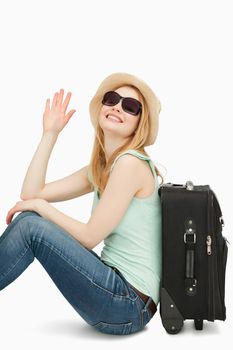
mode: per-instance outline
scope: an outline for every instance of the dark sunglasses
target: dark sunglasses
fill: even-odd
[[[135,116],[142,112],[142,105],[140,101],[131,97],[124,97],[120,96],[117,92],[113,91],[110,91],[105,93],[102,102],[103,104],[109,106],[113,106],[119,103],[119,102],[122,98],[122,107],[124,111]]]

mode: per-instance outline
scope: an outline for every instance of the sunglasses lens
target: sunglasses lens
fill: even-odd
[[[132,115],[138,115],[142,108],[140,101],[130,97],[126,97],[122,99],[122,107],[124,111]],[[109,91],[104,94],[104,96],[102,102],[105,105],[112,106],[116,105],[120,101],[121,97],[117,92],[113,91]]]
[[[125,98],[122,102],[122,106],[124,110],[128,113],[133,115],[137,115],[140,112],[141,108],[141,103],[135,99],[133,98]]]
[[[119,102],[120,98],[118,94],[117,93],[113,91],[108,91],[110,92],[105,93],[105,95],[104,95],[102,103],[109,106],[113,106],[117,104]]]

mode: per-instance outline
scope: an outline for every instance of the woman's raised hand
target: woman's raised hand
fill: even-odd
[[[76,110],[74,109],[70,110],[66,115],[66,111],[71,97],[71,92],[68,92],[64,101],[63,103],[63,100],[64,90],[60,88],[60,93],[56,92],[54,95],[51,107],[50,106],[50,101],[49,97],[46,101],[46,103],[45,110],[43,116],[43,131],[45,132],[50,131],[58,133],[62,130]]]

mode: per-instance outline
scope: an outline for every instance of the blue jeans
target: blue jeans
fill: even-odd
[[[57,287],[70,304],[86,322],[97,330],[104,333],[124,335],[137,332],[143,329],[153,316],[148,306],[151,298],[145,303],[137,294],[121,273],[103,262],[95,252],[86,248],[70,234],[54,223],[42,217],[34,211],[23,211],[14,218],[0,237],[0,291],[11,283],[33,262],[35,256],[47,272]]]

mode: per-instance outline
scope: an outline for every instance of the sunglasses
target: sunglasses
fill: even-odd
[[[105,93],[102,101],[102,104],[109,106],[113,106],[119,103],[120,100],[122,100],[122,109],[126,112],[132,115],[138,115],[142,110],[142,105],[140,101],[131,97],[124,97],[120,96],[117,92],[113,91],[110,91]]]

